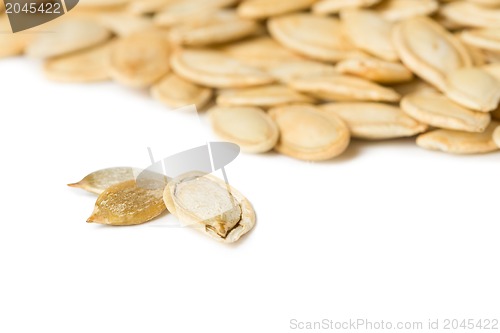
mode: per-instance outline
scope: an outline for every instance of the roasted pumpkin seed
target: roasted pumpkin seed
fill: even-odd
[[[92,223],[120,226],[133,225],[141,224],[147,222],[160,215],[166,208],[163,199],[164,186],[155,185],[154,187],[147,187],[139,186],[135,180],[129,180],[110,187],[100,194],[96,202],[94,210],[87,222]]]

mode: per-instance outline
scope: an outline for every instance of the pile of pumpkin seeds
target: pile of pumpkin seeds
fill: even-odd
[[[500,150],[500,0],[142,0],[81,0],[76,9],[56,20],[24,33],[0,34],[0,58],[24,54],[44,61],[44,72],[49,79],[69,83],[86,83],[111,80],[128,87],[149,90],[153,98],[171,108],[195,104],[199,110],[208,110],[214,132],[223,139],[237,144],[247,153],[264,153],[272,150],[297,159],[312,161],[328,160],[340,155],[348,148],[351,138],[373,140],[415,137],[417,145],[423,148],[458,154],[488,153]],[[149,184],[139,183],[135,176],[141,171],[130,168],[111,168],[91,173],[78,183],[70,185],[99,195],[88,222],[112,225],[134,225],[148,222],[168,210],[185,225],[193,227],[219,241],[232,243],[252,229],[255,223],[255,213],[249,201],[236,190],[214,176],[191,172],[168,182],[152,178]],[[8,18],[0,0],[0,31],[9,31]],[[37,34],[37,30],[54,32]]]
[[[423,148],[459,154],[489,153],[500,149],[500,0],[185,0],[82,0],[76,8],[61,18],[37,28],[56,32],[48,34],[25,33],[0,34],[0,58],[22,54],[44,60],[44,71],[49,79],[65,82],[89,82],[112,80],[125,86],[150,90],[152,97],[171,108],[194,104],[201,110],[208,110],[214,132],[223,139],[237,144],[248,153],[262,153],[272,150],[301,160],[320,161],[335,158],[348,148],[351,138],[370,140],[416,137],[416,144]],[[8,30],[8,17],[0,7],[0,29]]]

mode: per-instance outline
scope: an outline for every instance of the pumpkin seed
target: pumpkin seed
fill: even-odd
[[[444,5],[440,11],[441,15],[442,15],[451,21],[458,23],[464,26],[483,28],[500,28],[500,8],[492,8],[481,6],[471,2],[463,1],[455,1]]]
[[[292,14],[279,17],[273,18],[268,21],[268,28],[271,35],[279,42],[286,47],[298,53],[316,60],[330,62],[335,62],[348,58],[365,56],[362,52],[358,51],[343,35],[341,25],[338,19],[326,17],[321,17],[309,14]]]
[[[322,104],[321,109],[327,112],[331,112],[335,114],[345,121],[351,132],[352,137],[356,138],[372,140],[381,140],[413,136],[426,131],[428,126],[419,122],[408,116],[399,108],[394,106],[378,103],[332,103],[323,105]]]
[[[405,96],[416,92],[425,91],[431,91],[436,92],[437,90],[425,82],[418,78],[414,78],[412,81],[404,83],[397,84],[391,86],[396,92],[402,96]]]
[[[343,75],[336,75],[329,77],[315,77],[290,80],[289,85],[295,90],[312,95],[320,99],[331,101],[381,101],[396,102],[400,100],[400,95],[391,88],[384,87],[363,79],[351,76]]]
[[[160,215],[166,208],[163,199],[164,186],[147,187],[139,186],[135,180],[129,180],[110,187],[100,194],[96,202],[94,210],[87,222],[92,223],[120,226],[133,225],[141,224],[147,222]]]
[[[316,14],[324,15],[329,14],[334,14],[338,13],[342,10],[350,8],[358,8],[369,7],[382,1],[380,0],[321,0],[312,6],[312,11]]]
[[[454,103],[441,94],[435,92],[425,91],[411,94],[404,97],[401,102],[401,108],[410,116],[417,120],[435,127],[471,132],[483,132],[490,123],[491,117],[488,113],[472,111]]]
[[[137,32],[145,30],[151,30],[153,27],[153,23],[151,19],[146,17],[140,16],[124,13],[106,13],[98,16],[98,22],[111,31],[115,34],[121,37],[125,37]]]
[[[353,44],[360,49],[377,57],[390,61],[397,61],[399,57],[393,45],[391,38],[391,32],[393,27],[392,23],[384,19],[381,15],[374,11],[368,10],[351,9],[342,11],[341,13],[342,29]]]
[[[269,109],[269,114],[278,125],[281,135],[278,143],[275,148],[279,152],[283,154],[297,159],[311,161],[318,161],[329,160],[342,154],[348,147],[350,140],[350,133],[346,124],[337,116],[333,114],[324,112],[317,108],[311,105],[291,105]]]
[[[471,66],[472,61],[467,51],[457,38],[429,18],[423,17],[416,17],[404,21],[395,26],[393,33],[393,41],[396,48],[403,63],[416,74],[442,91],[445,89],[445,77],[447,73],[460,68]]]
[[[429,15],[433,13],[438,9],[439,5],[436,0],[386,0],[377,5],[374,9],[376,10],[386,19],[390,21],[399,21],[418,16],[425,16]]]
[[[229,57],[221,52],[210,51],[206,50],[193,50],[180,50],[174,53],[171,59],[171,63],[174,70],[177,74],[185,79],[204,86],[219,88],[228,88],[247,87],[271,83],[274,79],[263,71],[255,67],[248,66],[237,60]]]
[[[468,1],[476,4],[481,6],[492,7],[499,7],[500,5],[500,0],[466,0]]]
[[[131,1],[127,7],[127,11],[133,14],[138,15],[155,13],[160,11],[164,8],[176,1],[177,0],[143,0],[139,1]]]
[[[108,63],[108,59],[113,42],[109,42],[99,46],[89,49],[63,56],[49,59],[45,62],[44,69],[45,74],[49,79],[62,82],[91,82],[102,81],[110,79]]]
[[[170,32],[170,40],[176,44],[191,46],[205,46],[235,41],[254,34],[258,32],[261,27],[256,22],[239,18],[233,11],[218,11],[211,15],[205,20],[201,20],[194,23],[186,23],[177,27],[172,28]]]
[[[170,68],[169,63],[170,48],[165,38],[159,32],[149,31],[144,31],[133,34],[121,39],[112,47],[109,60],[110,72],[111,77],[118,82],[127,86],[134,87],[148,87],[157,81],[167,73],[168,73]]]
[[[313,103],[314,99],[299,93],[283,85],[272,85],[266,86],[234,90],[221,93],[217,99],[217,104],[224,106],[254,106],[267,108],[281,105],[297,103]]]
[[[334,66],[312,61],[304,60],[299,61],[291,61],[282,63],[268,68],[268,72],[280,82],[287,83],[295,79],[299,79],[313,77],[328,77],[334,75],[338,75],[339,72],[337,70]]]
[[[227,45],[220,48],[221,51],[247,65],[265,69],[285,63],[302,60],[302,58],[289,50],[283,47],[271,38],[267,36],[248,39]]]
[[[175,179],[168,184],[164,191],[164,201],[169,211],[181,221],[184,225],[193,227],[213,238],[224,243],[231,243],[235,242],[252,229],[255,224],[256,217],[253,208],[250,203],[240,192],[212,175],[207,175],[197,172],[191,172]]]
[[[272,150],[278,141],[279,133],[278,127],[275,123],[265,112],[258,108],[254,107],[213,107],[209,112],[212,128],[217,135],[224,140],[238,144],[243,151],[250,153],[263,153]]]
[[[487,62],[487,58],[485,54],[485,50],[483,50],[472,45],[464,42],[463,44],[470,56],[472,61],[472,65],[475,66],[482,66],[486,64]]]
[[[201,110],[211,99],[213,95],[212,89],[199,86],[187,81],[172,73],[166,75],[163,79],[151,87],[151,95],[157,100],[172,108],[178,108],[183,106],[195,104],[199,110]]]
[[[234,5],[240,1],[238,0],[205,0],[201,1],[197,0],[181,0],[177,1],[173,1],[166,6],[154,16],[154,21],[156,25],[163,27],[171,27],[188,22],[194,23],[198,20],[205,20],[207,16],[212,14],[219,9],[226,8]]]
[[[68,184],[68,186],[82,189],[91,193],[100,194],[110,187],[126,181],[135,179],[135,174],[141,172],[137,169],[128,167],[116,167],[112,168],[103,169],[93,172],[86,176],[80,181],[76,183],[72,184]]]
[[[369,80],[381,83],[397,83],[409,81],[413,80],[413,73],[400,63],[390,62],[373,58],[365,58],[361,59],[351,59],[340,61],[335,68],[341,73],[354,75]]]
[[[445,92],[447,97],[459,104],[474,110],[488,112],[496,109],[500,101],[500,82],[483,70],[476,68],[462,68],[449,73],[446,79],[446,88]]]
[[[477,154],[493,152],[499,149],[493,140],[493,132],[500,126],[500,122],[492,122],[484,132],[480,133],[473,133],[449,130],[444,129],[432,131],[428,133],[420,135],[417,139],[417,143],[420,147],[432,150],[437,150],[449,153],[460,154]]]
[[[500,148],[500,126],[494,131],[493,138],[493,139],[496,145]]]
[[[481,69],[485,71],[489,74],[497,79],[497,81],[500,81],[500,64],[489,64],[481,67]]]
[[[241,17],[251,19],[262,19],[307,9],[318,0],[296,0],[292,1],[286,0],[276,0],[272,1],[266,0],[246,0],[239,5],[238,9],[238,13]]]
[[[496,52],[500,52],[500,27],[496,28],[491,28],[481,29],[467,30],[462,32],[460,36],[465,43],[469,44],[478,48],[490,50]]]
[[[53,31],[52,33],[41,34],[37,35],[27,48],[26,52],[29,56],[39,58],[48,58],[58,56],[85,49],[99,44],[109,39],[111,35],[109,31],[100,25],[91,20],[77,19],[70,21],[64,21],[52,27]]]

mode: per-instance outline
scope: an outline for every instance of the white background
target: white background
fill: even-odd
[[[376,143],[354,142],[345,156],[327,163],[306,163],[275,155],[242,155],[226,168],[232,184],[248,197],[258,214],[257,227],[236,246],[221,245],[194,230],[176,227],[174,216],[165,215],[151,223],[134,227],[109,227],[84,223],[94,207],[95,196],[65,186],[100,168],[126,165],[148,167],[147,146],[180,152],[189,138],[198,136],[196,118],[173,112],[148,97],[147,92],[135,91],[110,83],[79,86],[53,83],[44,79],[39,63],[22,59],[0,61],[0,136],[2,159],[0,254],[0,332],[104,333],[207,332],[290,332],[290,319],[302,321],[365,319],[376,321],[424,321],[439,318],[500,318],[499,223],[499,153],[482,156],[454,156],[418,149],[412,139]],[[187,131],[182,123],[194,125]]]

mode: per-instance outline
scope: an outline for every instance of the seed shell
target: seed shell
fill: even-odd
[[[158,216],[165,211],[166,208],[163,199],[164,186],[144,187],[137,184],[135,180],[129,180],[110,187],[100,194],[96,202],[94,210],[91,216],[87,221],[89,223],[94,223],[119,226],[135,225],[147,222]]]
[[[186,226],[193,227],[212,238],[224,243],[233,243],[237,241],[254,227],[256,219],[255,212],[249,201],[238,191],[219,179],[211,175],[207,175],[197,172],[191,172],[175,179],[168,184],[164,191],[163,198],[168,210]]]
[[[112,168],[103,169],[93,172],[86,176],[80,181],[72,184],[68,184],[68,186],[82,189],[91,193],[100,194],[108,188],[112,186],[126,181],[135,179],[135,174],[139,174],[140,170],[135,168],[127,167],[116,167]]]

